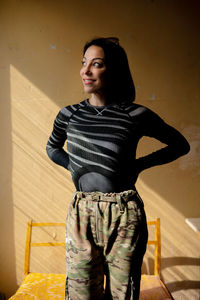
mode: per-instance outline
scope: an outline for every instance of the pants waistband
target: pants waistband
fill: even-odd
[[[130,190],[126,191],[118,193],[109,193],[95,192],[75,192],[74,196],[77,198],[81,199],[85,198],[84,199],[92,201],[113,202],[118,202],[116,201],[120,198],[123,198],[124,201],[128,201],[131,200],[132,197],[136,195],[137,192],[133,190]]]
[[[74,193],[73,201],[73,205],[74,207],[78,200],[87,200],[97,202],[103,202],[118,203],[120,207],[120,210],[124,211],[123,210],[123,203],[126,202],[133,200],[138,200],[143,207],[143,202],[136,190],[129,190],[127,191],[126,191],[118,193],[110,193],[110,194],[99,192],[85,192],[79,191]]]

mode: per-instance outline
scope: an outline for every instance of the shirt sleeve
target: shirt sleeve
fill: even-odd
[[[186,154],[189,152],[190,148],[189,144],[183,135],[173,127],[169,125],[161,118],[155,113],[149,109],[144,107],[140,107],[141,114],[137,118],[141,120],[138,122],[141,132],[141,136],[146,136],[154,138],[167,145],[166,146],[150,154],[140,158],[138,160],[139,165],[141,170],[149,168],[153,166],[164,164],[175,160],[181,156]]]
[[[69,118],[66,112],[67,112],[67,108],[62,108],[59,112],[54,121],[53,130],[51,134],[47,143],[46,150],[49,157],[53,162],[69,170],[69,156],[67,152],[63,149],[63,147],[67,138],[67,130],[68,122]]]

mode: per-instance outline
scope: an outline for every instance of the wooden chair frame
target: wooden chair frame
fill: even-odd
[[[45,246],[43,247],[56,246],[65,246],[65,242],[42,242],[38,243],[34,242],[31,241],[32,233],[32,227],[40,227],[53,226],[51,227],[58,226],[65,226],[65,223],[57,223],[53,222],[45,223],[44,222],[40,223],[29,221],[27,227],[26,240],[25,253],[24,272],[24,276],[28,275],[30,272],[30,255],[31,247],[38,247]],[[160,218],[155,219],[157,220],[152,221],[148,221],[147,224],[149,226],[155,226],[155,239],[153,240],[148,240],[148,245],[153,245],[155,246],[154,259],[154,275],[160,275],[161,259],[161,247],[160,226]]]
[[[154,255],[154,275],[156,275],[160,276],[161,262],[161,241],[160,224],[160,218],[155,219],[157,220],[152,221],[148,221],[147,224],[149,226],[155,226],[155,231],[154,229],[155,235],[154,241],[149,239],[147,244],[149,245],[153,245],[155,246]]]
[[[24,273],[25,277],[24,280],[17,291],[9,300],[24,299],[36,299],[40,300],[51,299],[52,293],[56,299],[64,298],[65,280],[66,276],[65,274],[43,273],[38,273],[30,272],[30,260],[31,248],[34,247],[65,246],[65,242],[32,242],[32,227],[44,227],[48,226],[51,227],[60,226],[65,227],[65,223],[57,223],[53,222],[45,223],[37,223],[29,220],[27,229],[26,238],[25,254]],[[155,247],[154,256],[154,275],[142,274],[141,283],[141,289],[140,300],[151,299],[160,300],[164,299],[169,300],[173,299],[167,288],[160,278],[161,245],[160,234],[160,220],[158,217],[156,220],[147,222],[148,228],[150,228],[150,226],[154,226],[155,236],[151,239],[148,240],[148,245],[152,245]]]
[[[28,275],[30,272],[30,255],[31,247],[37,247],[46,246],[44,247],[53,246],[65,246],[65,242],[51,242],[33,243],[31,242],[32,234],[32,227],[42,227],[49,226],[47,227],[53,226],[51,227],[60,226],[65,226],[65,223],[57,223],[53,222],[45,223],[38,223],[30,221],[29,221],[27,226],[26,241],[25,252],[24,271],[24,276]]]

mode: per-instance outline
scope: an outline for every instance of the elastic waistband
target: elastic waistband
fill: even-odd
[[[99,192],[85,192],[79,191],[74,193],[74,199],[83,199],[98,202],[98,201],[107,202],[114,202],[114,203],[118,202],[119,199],[123,199],[125,201],[129,201],[133,199],[136,195],[139,196],[136,190],[129,190],[127,191],[126,191],[118,193],[110,193],[110,194]],[[141,201],[143,200],[139,197]]]
[[[132,201],[130,200],[136,201],[143,207],[144,205],[142,200],[136,190],[130,190],[126,191],[118,193],[110,193],[110,194],[99,192],[75,192],[74,195],[72,202],[73,203],[73,207],[81,200],[87,200],[97,202],[105,202],[116,203],[118,204],[120,208],[120,212],[123,213],[124,211],[124,206],[125,202]]]

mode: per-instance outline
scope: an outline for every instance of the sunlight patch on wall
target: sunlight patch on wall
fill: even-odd
[[[48,157],[46,153],[46,144],[52,129],[54,119],[60,108],[55,102],[46,95],[17,69],[12,64],[10,70],[11,108],[13,159],[12,180],[14,220],[15,247],[16,251],[16,269],[18,282],[21,282],[23,275],[24,250],[26,231],[26,224],[29,219],[36,221],[44,221],[65,222],[68,204],[72,197],[74,189],[69,172],[60,167],[53,164]]]

